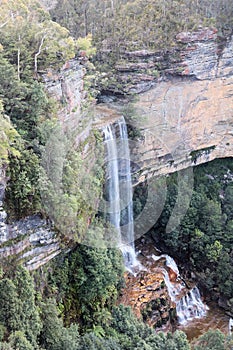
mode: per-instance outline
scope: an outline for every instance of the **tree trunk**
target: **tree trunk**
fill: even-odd
[[[84,14],[84,26],[85,30],[84,28],[85,32],[85,36],[87,36],[88,32],[87,25],[87,10],[85,7]]]
[[[41,40],[38,51],[37,52],[34,57],[34,71],[35,77],[37,77],[38,69],[38,57],[41,53],[43,44],[46,37],[46,34],[44,34]]]
[[[21,38],[19,34],[18,38],[19,42],[19,46],[17,52],[17,72],[18,80],[20,80],[20,55],[21,53],[20,48],[20,44]]]

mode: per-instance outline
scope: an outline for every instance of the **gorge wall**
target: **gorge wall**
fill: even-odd
[[[201,28],[197,31],[192,33],[180,33],[177,37],[177,46],[173,51],[159,54],[147,51],[141,51],[126,53],[125,60],[116,66],[119,81],[125,82],[127,77],[131,76],[130,83],[123,85],[123,90],[127,90],[128,95],[137,92],[136,102],[131,103],[131,115],[129,119],[129,126],[136,131],[136,136],[131,144],[132,160],[135,166],[133,170],[136,183],[143,182],[146,178],[158,175],[166,174],[218,158],[233,156],[233,146],[232,142],[233,128],[233,39],[220,44],[217,38],[216,29]],[[160,77],[156,77],[151,74],[151,70],[159,67]],[[118,111],[124,113],[123,109],[116,103],[111,103]],[[112,100],[108,96],[107,100]]]
[[[180,33],[177,37],[177,46],[171,52],[151,52],[147,51],[125,52],[120,61],[116,63],[115,70],[116,76],[119,83],[117,94],[110,89],[107,96],[102,96],[103,103],[93,106],[85,111],[82,107],[87,97],[84,87],[84,78],[86,73],[85,64],[76,60],[67,63],[59,73],[49,72],[43,77],[49,94],[59,103],[58,117],[65,129],[77,128],[77,142],[84,142],[83,157],[88,156],[92,151],[93,144],[87,143],[91,128],[99,129],[124,114],[133,137],[130,143],[131,151],[132,168],[135,184],[144,181],[150,177],[169,173],[209,161],[216,158],[233,156],[233,146],[232,142],[233,128],[233,39],[219,43],[215,29],[201,28],[197,31],[192,33]],[[7,215],[3,208],[4,189],[6,185],[5,169],[1,169],[0,186],[1,195],[0,200],[0,258],[3,259],[14,256],[23,261],[29,269],[34,269],[47,262],[60,252],[60,244],[55,235],[45,221],[37,217],[30,218],[7,225]],[[136,95],[135,101],[129,103],[130,97],[119,99],[119,94],[125,96]],[[127,112],[130,105],[131,113]]]
[[[8,215],[4,207],[4,197],[8,179],[6,173],[7,169],[7,165],[0,167],[0,259],[2,263],[7,265],[12,259],[16,262],[21,263],[29,270],[34,270],[45,264],[56,256],[62,251],[67,250],[62,243],[52,223],[38,215],[31,216],[20,220],[9,220]],[[85,145],[81,148],[82,154],[82,158],[88,158],[93,149],[93,137],[89,137],[91,129],[91,116],[86,113],[82,108],[86,101],[86,92],[84,88],[84,79],[86,72],[85,67],[77,60],[71,60],[64,65],[59,72],[51,69],[42,77],[47,90],[50,97],[55,100],[58,107],[57,114],[59,123],[62,125],[64,132],[71,133],[75,136],[76,145],[82,144],[86,141]]]
[[[179,33],[176,38],[176,46],[171,51],[155,52],[145,50],[122,53],[120,60],[116,62],[113,73],[108,73],[109,83],[106,95],[101,95],[100,100],[104,102],[91,107],[86,114],[81,114],[81,107],[86,98],[86,93],[84,89],[85,65],[77,61],[73,61],[64,66],[60,74],[48,74],[44,78],[49,94],[60,103],[59,118],[63,125],[67,124],[71,127],[81,126],[78,137],[81,142],[86,139],[92,126],[99,129],[124,114],[129,126],[136,133],[131,144],[132,169],[136,183],[142,182],[147,178],[156,175],[166,174],[222,157],[231,157],[233,153],[232,137],[233,131],[233,38],[219,40],[216,29],[200,27],[197,31]],[[117,84],[111,89],[111,74],[115,74]],[[134,102],[129,102],[128,97],[122,99],[117,96],[134,96]],[[128,102],[131,109],[130,116],[128,112]]]
[[[184,81],[163,82],[157,87],[146,93],[144,93],[136,104],[137,113],[140,115],[141,123],[137,124],[141,132],[143,138],[142,142],[137,143],[133,150],[134,158],[139,168],[138,179],[137,181],[142,182],[147,177],[169,173],[195,165],[207,162],[216,158],[227,157],[231,157],[233,153],[232,137],[233,135],[233,116],[232,114],[233,102],[232,94],[233,90],[233,80],[231,76],[225,79],[219,78],[209,81],[194,81],[190,82]]]

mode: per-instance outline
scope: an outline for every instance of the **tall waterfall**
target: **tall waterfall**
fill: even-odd
[[[134,228],[133,217],[132,186],[130,166],[130,157],[128,137],[127,128],[124,117],[121,117],[116,123],[106,126],[103,130],[107,153],[107,182],[108,206],[109,220],[116,230],[118,244],[123,254],[126,266],[129,268],[136,264],[136,257],[134,245]]]
[[[208,306],[202,302],[199,290],[196,286],[191,289],[187,290],[187,289],[184,283],[182,283],[179,277],[179,270],[174,260],[169,256],[165,254],[158,256],[152,255],[153,260],[157,261],[162,258],[166,258],[165,267],[163,271],[164,280],[168,290],[169,295],[171,299],[176,305],[177,319],[180,324],[184,324],[189,321],[195,318],[200,318],[206,315],[206,311],[208,310]]]
[[[109,219],[112,224],[115,227],[120,240],[120,190],[119,186],[118,163],[118,158],[116,141],[115,132],[109,124],[104,130],[104,138],[106,142],[107,152],[107,166],[108,188],[108,192],[109,206],[108,210],[109,214]]]

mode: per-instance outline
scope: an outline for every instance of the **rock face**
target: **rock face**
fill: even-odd
[[[36,269],[50,260],[61,252],[59,239],[57,238],[55,233],[44,220],[37,216],[29,217],[23,220],[17,221],[9,225],[5,221],[7,215],[4,211],[0,211],[0,217],[4,212],[4,218],[1,224],[4,223],[4,227],[1,225],[0,234],[1,232],[0,241],[0,261],[7,263],[7,259],[12,257],[23,264],[28,270],[32,270]]]
[[[139,171],[136,170],[138,181],[141,182],[147,177],[169,173],[212,160],[216,158],[227,157],[231,157],[233,153],[232,136],[233,138],[233,117],[232,113],[233,103],[233,75],[226,78],[219,77],[214,80],[190,81],[182,81],[162,82],[155,88],[140,96],[139,100],[135,106],[137,115],[139,115],[139,122],[135,123],[141,134],[141,142],[135,142],[132,150],[134,162],[136,162]]]
[[[67,125],[77,125],[81,120],[81,104],[85,102],[84,79],[85,73],[86,71],[83,65],[82,66],[78,60],[73,60],[66,62],[59,72],[50,70],[45,74],[43,76],[43,80],[45,83],[47,92],[52,98],[56,100],[59,106],[58,113],[59,120],[61,121],[63,126],[66,128]]]
[[[144,65],[155,62],[160,63],[161,80],[154,80],[145,87],[145,80],[141,80],[139,84],[134,82],[129,86],[129,91],[145,91],[137,96],[137,101],[132,104],[133,117],[129,118],[129,127],[136,132],[131,145],[133,170],[135,183],[142,182],[147,178],[157,175],[166,174],[222,157],[231,157],[233,153],[232,137],[233,129],[233,38],[220,48],[215,30],[205,28],[193,33],[180,33],[177,37],[177,41],[181,46],[175,50],[178,59],[174,60],[175,54],[165,57],[159,56],[152,52],[142,51],[128,53],[129,61],[133,58]],[[130,74],[136,74],[136,66],[129,63],[128,68]],[[127,65],[117,68],[125,76],[127,69]]]
[[[217,39],[217,30],[208,28],[200,28],[195,32],[183,32],[178,34],[176,38],[176,44],[174,48],[170,50],[166,50],[158,52],[146,50],[127,52],[122,52],[120,60],[116,62],[114,67],[115,71],[115,84],[110,82],[107,90],[120,94],[137,94],[147,91],[155,86],[160,82],[167,79],[167,77],[178,76],[182,77],[187,76],[202,80],[215,78],[219,63],[219,58],[222,53],[222,47],[224,43],[219,43]]]
[[[52,69],[42,76],[48,95],[55,100],[58,107],[57,114],[58,119],[67,135],[72,135],[75,139],[76,146],[77,145],[85,141],[88,137],[92,126],[93,112],[91,111],[94,107],[88,102],[88,94],[84,87],[86,72],[85,64],[89,62],[81,59],[74,59],[66,62],[60,70],[59,72],[52,70]]]
[[[138,318],[142,318],[146,323],[155,328],[162,328],[170,331],[172,328],[171,324],[176,321],[176,315],[175,304],[171,299],[169,295],[168,290],[164,281],[164,272],[167,268],[165,258],[160,259],[156,261],[152,258],[153,253],[158,253],[150,239],[148,239],[136,248],[140,248],[140,254],[139,258],[142,268],[134,274],[127,272],[125,275],[125,287],[121,296],[119,302],[131,306],[133,311]]]

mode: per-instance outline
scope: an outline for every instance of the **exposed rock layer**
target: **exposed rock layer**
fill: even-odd
[[[136,271],[135,276],[131,273],[125,273],[125,281],[126,285],[123,291],[123,295],[120,297],[119,302],[131,306],[134,313],[138,318],[142,318],[151,326],[171,330],[171,322],[174,322],[176,318],[175,304],[171,299],[164,281],[164,270],[167,269],[166,263],[166,259],[162,258],[158,261],[154,261],[152,257],[153,253],[158,253],[149,239],[146,240],[148,241],[137,247],[140,248],[140,253],[139,260],[143,267],[140,271]]]
[[[176,43],[173,49],[160,51],[159,52],[146,50],[127,52],[124,51],[120,53],[121,58],[116,63],[114,67],[114,78],[109,71],[109,83],[105,89],[108,93],[129,94],[142,93],[157,85],[161,81],[165,80],[170,76],[191,77],[202,80],[211,79],[215,78],[219,65],[219,59],[222,54],[223,47],[227,44],[223,42],[220,43],[217,37],[217,30],[208,28],[200,28],[195,32],[183,32],[178,34],[176,38]],[[226,57],[229,64],[229,49]],[[106,55],[105,60],[109,59]]]
[[[48,93],[57,103],[59,107],[58,110],[58,116],[64,127],[65,128],[73,126],[77,126],[77,124],[81,122],[82,117],[81,110],[81,105],[85,102],[84,79],[85,73],[86,71],[83,65],[80,64],[78,60],[70,60],[61,68],[60,72],[54,71],[51,68],[47,73],[43,75],[43,80],[45,84]]]
[[[225,78],[217,78],[213,80],[195,81],[181,81],[163,82],[153,89],[141,95],[139,100],[135,105],[136,111],[138,118],[135,126],[141,131],[141,140],[135,143],[132,149],[134,162],[137,164],[137,181],[142,182],[149,176],[166,174],[215,159],[215,158],[230,157],[233,155],[233,81],[233,76]]]
[[[201,28],[197,32],[189,33],[180,33],[177,37],[177,47],[173,52],[157,54],[153,52],[145,51],[130,52],[125,54],[129,59],[117,66],[119,79],[123,81],[126,76],[132,75],[131,83],[127,84],[127,93],[142,92],[137,97],[137,101],[133,103],[133,117],[129,118],[129,125],[132,130],[136,131],[134,139],[131,143],[133,171],[135,179],[135,183],[142,182],[147,178],[156,175],[166,174],[221,157],[231,157],[233,153],[233,146],[232,142],[233,128],[233,38],[225,43],[218,44],[216,29]],[[142,71],[147,64],[147,71],[152,64],[159,66],[161,77],[157,79],[148,80],[148,85],[142,77]],[[124,113],[121,104],[114,103],[114,107]],[[124,90],[126,85],[122,84]]]
[[[36,269],[50,260],[61,252],[60,243],[55,233],[44,220],[37,216],[29,217],[23,220],[17,221],[12,224],[8,224],[5,222],[6,216],[5,214],[4,220],[0,222],[1,224],[4,223],[4,228],[2,225],[0,232],[1,233],[0,240],[0,260],[5,261],[9,258],[14,256],[14,258],[25,265],[28,270],[32,270]],[[0,215],[5,212],[0,209]]]
[[[170,52],[157,53],[148,51],[126,52],[122,61],[117,63],[116,68],[121,84],[121,93],[142,92],[133,106],[133,114],[137,118],[131,118],[129,123],[136,136],[130,144],[132,153],[132,168],[136,184],[152,176],[166,174],[221,157],[231,157],[233,153],[232,137],[233,129],[233,40],[229,40],[224,46],[219,46],[216,36],[216,31],[211,29],[201,29],[193,33],[180,33],[177,37],[177,48]],[[6,214],[2,207],[6,178],[3,168],[0,180],[0,238],[1,242],[0,259],[14,254],[25,262],[29,269],[36,268],[59,252],[59,247],[54,235],[42,220],[38,218],[27,219],[23,224],[28,229],[18,229],[18,223],[12,226],[6,225]],[[49,72],[44,78],[49,94],[60,103],[59,118],[66,129],[77,128],[77,138],[79,142],[87,139],[92,125],[91,119],[81,113],[81,105],[86,96],[83,86],[85,69],[78,61],[71,61],[63,67],[60,73]],[[95,108],[95,121],[98,128],[114,120],[123,113],[118,104],[105,106]],[[156,76],[159,69],[160,77]],[[88,147],[87,154],[92,150]],[[37,223],[35,227],[34,219]]]

